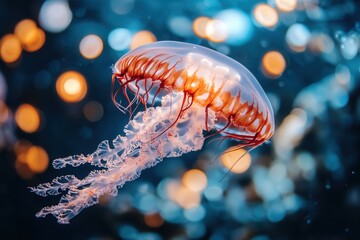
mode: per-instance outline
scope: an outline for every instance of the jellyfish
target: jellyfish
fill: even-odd
[[[102,141],[94,152],[86,155],[81,154],[53,160],[53,167],[59,169],[68,166],[77,167],[84,164],[90,164],[98,169],[92,170],[85,178],[80,179],[72,175],[61,176],[31,189],[35,193],[42,196],[64,194],[57,205],[44,207],[35,216],[44,217],[49,214],[54,215],[59,223],[66,223],[84,209],[97,203],[100,196],[107,194],[116,196],[120,188],[127,182],[138,178],[142,170],[156,165],[165,158],[176,157],[202,148],[207,137],[216,135],[223,139],[235,139],[239,148],[255,148],[270,138],[274,132],[274,119],[272,107],[266,95],[254,76],[243,65],[228,57],[213,50],[194,44],[171,41],[161,41],[144,45],[129,52],[120,58],[113,67],[112,86],[112,100],[119,110],[129,114],[130,120],[124,128],[124,134],[118,136],[110,142],[108,140]],[[123,101],[118,100],[121,93]]]

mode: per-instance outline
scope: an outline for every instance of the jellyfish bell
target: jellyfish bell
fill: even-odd
[[[81,154],[53,160],[54,168],[62,168],[69,165],[75,167],[86,163],[103,169],[91,171],[85,179],[79,179],[72,175],[57,177],[50,183],[41,184],[30,189],[41,196],[57,195],[67,191],[58,204],[41,209],[37,216],[42,217],[51,214],[56,217],[59,223],[66,223],[85,208],[97,203],[100,196],[106,194],[117,195],[117,191],[127,182],[137,178],[142,170],[155,165],[165,158],[177,157],[189,152],[200,150],[205,142],[204,132],[214,131],[224,137],[239,140],[238,147],[256,147],[271,137],[274,130],[274,120],[272,108],[264,92],[255,78],[244,66],[228,57],[209,49],[193,44],[167,41],[148,44],[131,51],[116,62],[112,79],[112,100],[119,109],[130,114],[130,121],[124,128],[124,135],[118,135],[110,145],[108,140],[102,141],[94,152],[86,155]],[[118,101],[118,94],[122,94],[125,101]],[[138,105],[144,105],[144,111],[138,111]],[[161,103],[156,103],[157,98]]]
[[[186,43],[170,41],[161,41],[142,46],[126,54],[116,62],[114,69],[114,77],[120,82],[120,88],[127,98],[127,88],[135,94],[134,99],[139,100],[143,103],[150,103],[170,92],[179,92],[184,94],[184,98],[192,102],[196,102],[200,107],[216,112],[216,128],[219,133],[241,141],[244,146],[257,146],[271,137],[274,131],[274,118],[271,105],[264,91],[252,73],[240,63],[220,53],[202,46]],[[137,101],[128,101],[128,106],[120,106],[121,110],[130,108]],[[115,93],[112,100],[117,104]]]

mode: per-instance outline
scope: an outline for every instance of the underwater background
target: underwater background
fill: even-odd
[[[360,2],[355,0],[177,0],[105,0],[30,0],[1,0],[0,6],[0,239],[86,239],[90,240],[135,239],[159,240],[164,239],[209,239],[213,240],[238,239],[266,240],[271,239],[360,239]],[[236,156],[224,155],[213,161],[220,153],[237,143],[228,140],[219,145],[217,141],[207,142],[202,150],[176,158],[166,159],[155,167],[144,170],[139,178],[120,189],[117,197],[104,196],[98,204],[84,210],[67,225],[58,224],[54,217],[36,218],[35,214],[44,206],[56,204],[60,197],[42,197],[30,192],[29,188],[50,180],[57,176],[71,174],[81,178],[94,168],[87,166],[57,170],[51,166],[51,160],[76,154],[93,152],[100,141],[121,135],[129,117],[118,110],[111,100],[112,65],[125,53],[143,44],[162,40],[173,40],[203,45],[229,56],[242,64],[251,71],[267,94],[274,110],[276,131],[271,140],[254,150],[229,170]]]

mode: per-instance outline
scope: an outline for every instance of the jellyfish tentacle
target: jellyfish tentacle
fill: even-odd
[[[184,111],[184,106],[186,101],[188,97],[185,91],[183,94],[183,97],[180,108],[179,108],[177,116],[173,121],[171,125],[167,127],[158,135],[152,138],[151,141],[152,141],[157,138],[164,134],[166,132],[177,123],[177,122],[183,113]]]
[[[41,196],[56,195],[60,194],[62,190],[63,191],[69,188],[71,185],[78,184],[80,180],[78,179],[73,175],[68,175],[64,176],[57,177],[50,183],[39,184],[37,187],[30,187],[30,190],[35,193]]]
[[[125,114],[126,110],[121,104],[116,101],[116,98],[121,89],[122,88],[117,89],[115,93],[114,94],[115,86],[115,79],[118,78],[120,78],[116,75],[118,74],[113,74],[112,76],[111,91],[112,95],[111,96],[112,101],[117,108],[123,113]]]
[[[201,149],[204,143],[203,129],[205,131],[205,125],[202,120],[205,114],[195,102],[184,112],[184,106],[178,102],[184,102],[186,98],[185,94],[177,94],[173,93],[173,97],[168,95],[163,98],[161,107],[149,107],[146,111],[137,113],[134,117],[125,127],[125,136],[117,136],[113,141],[113,148],[108,148],[109,142],[104,140],[101,146],[101,158],[108,157],[107,161],[102,164],[104,169],[91,171],[88,176],[81,180],[71,176],[66,176],[56,179],[51,183],[43,184],[31,189],[40,195],[53,195],[58,194],[62,191],[68,190],[67,194],[61,198],[59,204],[43,208],[36,216],[43,217],[50,214],[56,217],[59,223],[69,223],[69,220],[87,207],[97,203],[100,196],[107,194],[116,195],[119,188],[123,186],[126,182],[136,179],[144,169],[154,166],[165,158],[179,156],[185,153]],[[214,129],[215,125],[215,113],[210,111],[209,116],[211,119],[209,127]],[[171,115],[170,120],[168,117],[172,107],[176,111],[182,113],[177,115]],[[149,142],[144,136],[153,136],[156,134],[158,137]],[[170,134],[160,134],[165,127]],[[97,149],[91,156],[98,156]],[[169,103],[174,100],[173,106]],[[120,153],[118,149],[122,149]]]

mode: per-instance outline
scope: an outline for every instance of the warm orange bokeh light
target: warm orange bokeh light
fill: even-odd
[[[160,227],[164,222],[163,218],[157,213],[152,213],[154,214],[148,214],[144,216],[144,220],[146,224],[150,227],[156,228],[154,227]]]
[[[28,133],[32,133],[38,130],[40,125],[40,115],[37,109],[31,105],[29,104],[23,104],[18,107],[18,108],[15,114],[15,120],[19,128],[23,131]]]
[[[38,28],[36,29],[35,29],[29,34],[27,40],[26,38],[26,42],[23,42],[23,49],[29,52],[33,52],[38,50],[44,45],[45,41],[45,33],[42,29]]]
[[[220,20],[215,20],[210,20],[206,25],[206,26],[205,30],[207,39],[213,42],[222,42],[226,40],[228,36],[228,33],[226,24]]]
[[[278,20],[278,15],[275,9],[270,6],[266,4],[260,4],[256,6],[253,12],[254,17],[257,22],[263,26],[266,27],[270,28],[275,26],[277,24]]]
[[[58,94],[61,98],[63,100],[67,102],[77,102],[81,100],[86,96],[87,92],[87,84],[85,79],[83,75],[75,71],[68,71],[59,76],[56,83],[56,89]]]
[[[206,187],[207,183],[207,178],[205,174],[200,170],[196,169],[192,169],[184,173],[182,180],[183,184],[188,188],[193,191],[201,191]]]
[[[136,33],[133,37],[131,42],[130,47],[131,50],[136,48],[145,44],[154,42],[157,40],[154,34],[149,31],[144,30]]]
[[[21,21],[15,26],[14,34],[18,37],[21,42],[26,42],[27,35],[34,29],[37,29],[36,23],[33,20],[29,19],[25,19]]]
[[[45,171],[47,169],[49,162],[48,154],[47,153],[42,147],[38,146],[32,146],[28,151],[26,156],[28,168],[35,173],[41,173]]]
[[[262,60],[262,71],[266,76],[274,78],[281,76],[286,67],[286,62],[283,56],[280,52],[274,51],[270,51],[265,54]]]
[[[184,185],[178,182],[172,182],[167,185],[167,192],[170,199],[175,202],[180,206],[185,209],[188,209],[196,207],[200,204],[201,198],[200,192],[198,191],[193,191]]]
[[[7,63],[12,63],[18,60],[21,55],[22,51],[21,43],[19,39],[13,34],[7,34],[1,39],[0,44],[0,56],[3,61]]]
[[[224,154],[221,155],[220,159],[222,164],[233,173],[242,173],[246,171],[247,171],[251,164],[251,155],[245,150],[241,148],[235,146],[226,150]]]
[[[211,19],[207,17],[199,17],[195,19],[193,23],[193,30],[196,35],[202,38],[206,38],[207,36],[206,31],[206,27],[208,23]]]
[[[15,35],[17,36],[21,43],[25,51],[32,52],[39,50],[44,44],[45,42],[45,33],[42,29],[38,28],[37,27],[34,21],[29,19],[26,19],[21,21],[16,25],[15,30]]]
[[[280,10],[285,12],[289,12],[294,10],[296,8],[297,4],[297,0],[275,0],[276,5],[279,9]]]
[[[83,57],[88,59],[92,59],[96,58],[102,53],[103,49],[103,43],[102,39],[99,36],[92,34],[85,36],[81,41],[79,46],[80,52]]]

